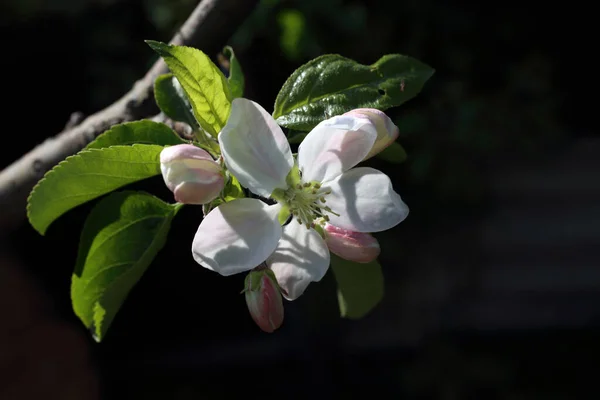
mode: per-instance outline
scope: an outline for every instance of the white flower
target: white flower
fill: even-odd
[[[318,124],[306,137],[300,145],[296,164],[285,135],[270,114],[259,105],[247,99],[239,98],[233,101],[229,120],[219,135],[219,141],[226,166],[242,185],[258,195],[276,200],[276,204],[268,205],[258,199],[245,198],[226,203],[211,211],[202,222],[194,238],[192,249],[195,260],[202,265],[223,275],[228,275],[251,270],[266,260],[268,267],[274,272],[286,298],[292,300],[301,295],[311,281],[319,281],[325,274],[329,265],[329,250],[320,232],[327,221],[337,227],[357,232],[377,232],[389,229],[404,220],[408,213],[408,208],[393,189],[389,178],[379,171],[366,167],[352,168],[370,153],[377,138],[377,129],[369,119],[349,115],[333,117]],[[278,217],[293,215],[292,220],[282,228]]]

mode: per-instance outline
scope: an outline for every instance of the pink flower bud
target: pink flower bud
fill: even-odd
[[[330,251],[344,259],[360,263],[367,263],[376,259],[380,253],[380,247],[378,242],[371,234],[356,232],[337,227],[327,223],[324,230],[325,234],[325,241]]]
[[[167,147],[161,152],[160,157],[162,175],[167,187],[172,191],[177,202],[188,204],[205,204],[215,199],[224,187],[224,179],[221,166],[212,159],[209,153],[202,149],[192,145],[186,144]]]
[[[284,318],[284,311],[282,297],[275,276],[271,270],[266,269],[257,271],[251,271],[246,278],[245,283],[245,295],[246,301],[250,314],[257,325],[265,332],[271,333],[280,327]]]
[[[397,139],[399,133],[399,129],[385,113],[377,109],[365,108],[358,108],[350,111],[344,114],[356,117],[360,117],[368,119],[375,125],[378,136],[371,150],[363,160],[363,161],[371,157],[380,152]]]

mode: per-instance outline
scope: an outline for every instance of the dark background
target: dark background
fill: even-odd
[[[268,0],[262,2],[230,41],[245,71],[248,97],[269,108],[282,84],[293,70],[318,54],[338,53],[369,65],[388,52],[413,56],[437,69],[418,97],[388,112],[400,129],[400,141],[410,156],[401,166],[374,160],[369,164],[388,173],[411,210],[410,218],[392,230],[376,235],[382,246],[381,262],[386,278],[386,298],[369,316],[357,322],[339,319],[332,273],[294,302],[287,302],[284,326],[273,334],[262,333],[251,321],[241,292],[244,276],[223,277],[197,266],[190,255],[190,243],[201,217],[201,209],[187,206],[175,221],[167,245],[131,293],[101,344],[95,343],[71,310],[69,291],[79,232],[94,202],[80,207],[57,220],[42,238],[26,222],[16,230],[2,232],[0,268],[0,399],[185,399],[248,396],[295,398],[300,396],[373,397],[412,399],[585,399],[598,397],[600,318],[600,141],[596,129],[596,101],[592,63],[596,20],[583,3],[479,2],[368,0]],[[41,141],[60,132],[74,111],[90,114],[120,98],[156,59],[143,39],[167,41],[196,4],[191,0],[47,0],[5,0],[0,6],[0,22],[4,142],[0,167],[5,167]],[[133,186],[172,200],[159,177]]]

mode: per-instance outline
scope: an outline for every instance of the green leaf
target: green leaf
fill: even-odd
[[[85,326],[93,330],[94,339],[99,342],[103,339],[113,319],[132,288],[136,284],[165,243],[172,219],[181,205],[170,205],[155,197],[142,192],[125,191],[110,194],[96,205],[86,220],[81,236],[75,271],[72,277],[71,294],[73,309]]]
[[[184,46],[174,46],[154,41],[145,41],[148,45],[160,55],[178,80],[183,88],[191,104],[196,119],[204,130],[216,137],[228,119],[231,107],[231,96],[228,84],[223,74],[207,55],[200,50]]]
[[[182,144],[186,142],[179,137],[173,130],[164,124],[146,120],[130,122],[115,125],[100,135],[93,141],[86,146],[85,149],[99,149],[117,145],[131,145],[136,143],[161,145],[161,146]]]
[[[381,267],[377,261],[373,261],[369,263],[357,263],[345,260],[331,253],[331,264],[338,286],[338,299],[341,316],[350,319],[360,319],[370,312],[383,298],[384,288],[384,282]]]
[[[235,176],[229,174],[229,179],[226,184],[220,196],[215,199],[209,204],[204,205],[204,209],[205,215],[211,210],[223,203],[226,202],[232,201],[236,199],[245,197],[244,191],[241,185]]]
[[[356,108],[374,108],[382,110],[399,105],[412,98],[418,94],[426,81],[435,73],[432,68],[413,58],[397,54],[386,55],[370,66],[360,64],[350,59],[333,54],[318,57],[297,69],[284,84],[276,98],[273,116],[281,126],[297,130],[308,131],[323,120]]]
[[[223,50],[224,55],[229,58],[229,75],[228,80],[232,99],[235,98],[243,97],[245,82],[243,72],[240,64],[231,46],[226,46]]]
[[[61,162],[45,174],[33,189],[28,199],[27,213],[30,223],[42,236],[53,221],[69,210],[84,203],[128,184],[157,175],[161,174],[159,156],[164,147],[155,145],[135,144],[131,146],[113,146],[108,148],[83,150]]]
[[[224,188],[223,193],[224,198],[226,202],[234,200],[238,198],[245,197],[243,189],[236,177],[230,174],[229,176],[230,178]]]
[[[197,130],[200,126],[196,120],[193,113],[192,107],[181,85],[177,79],[173,74],[163,74],[156,79],[154,85],[154,94],[156,102],[161,111],[170,118],[175,121],[185,122],[191,126],[193,130]]]
[[[307,135],[307,133],[303,132],[302,133],[292,134],[292,135],[288,137],[288,142],[291,144],[300,144],[304,139]]]
[[[403,163],[407,158],[406,152],[402,146],[397,142],[392,142],[391,144],[376,155],[379,158],[392,163]]]

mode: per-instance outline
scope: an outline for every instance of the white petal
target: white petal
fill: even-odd
[[[380,171],[366,167],[352,169],[344,173],[338,178],[327,185],[333,192],[326,197],[327,204],[332,210],[341,216],[329,215],[331,224],[346,229],[362,232],[377,232],[389,229],[403,221],[407,216],[409,211],[407,206],[393,189],[389,177]]]
[[[257,199],[243,198],[222,204],[213,210],[204,218],[197,231],[192,244],[192,251],[194,259],[203,266],[226,276],[253,269],[262,263],[275,249],[282,233],[282,229],[277,217],[280,207],[279,205],[270,206]]]
[[[240,182],[244,186],[253,192],[264,197],[269,197],[275,188],[286,188],[286,178],[293,165],[294,161],[289,144],[282,130],[269,113],[256,103],[245,98],[235,98],[232,103],[231,114],[225,126],[219,135],[219,141],[226,166]]]
[[[289,300],[294,300],[302,294],[310,283],[321,280],[329,268],[330,256],[327,246],[319,234],[313,229],[308,229],[303,225],[298,224],[294,219],[284,227],[282,237],[274,253],[267,259],[266,263],[274,273],[279,284],[285,292],[284,297]]]
[[[336,116],[320,123],[308,134],[299,146],[298,155],[299,168],[303,173],[304,182],[312,181],[323,182],[331,180],[353,167],[365,158],[371,149],[377,137],[377,133],[375,125],[365,118],[350,116]]]

